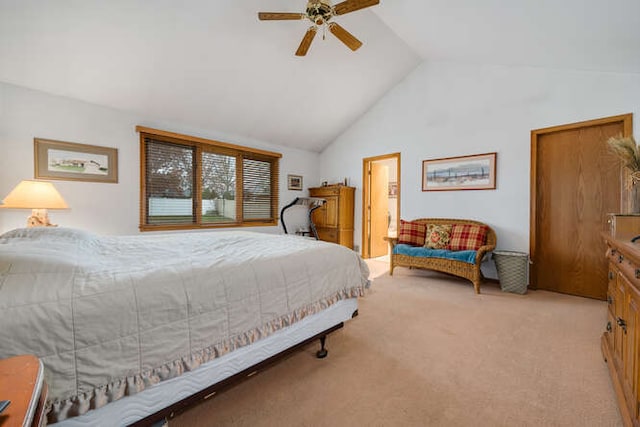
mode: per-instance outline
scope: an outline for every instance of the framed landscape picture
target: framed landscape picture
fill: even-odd
[[[89,181],[112,183],[118,183],[117,158],[117,149],[113,148],[34,138],[34,153],[35,179],[42,179]]]
[[[422,167],[422,191],[470,190],[483,190],[496,188],[496,162],[497,152],[483,154],[445,158],[430,160],[424,160]]]

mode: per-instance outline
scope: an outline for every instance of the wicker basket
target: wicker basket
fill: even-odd
[[[510,292],[520,294],[525,294],[527,290],[528,280],[528,253],[509,251],[494,251],[493,256],[496,266],[502,291]]]

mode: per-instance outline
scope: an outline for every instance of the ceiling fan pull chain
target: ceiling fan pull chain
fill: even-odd
[[[323,25],[323,40],[325,40],[326,35],[326,31],[327,25],[325,25],[327,24]]]

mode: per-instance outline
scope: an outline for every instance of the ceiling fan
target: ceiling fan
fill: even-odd
[[[379,4],[379,0],[347,0],[332,6],[331,0],[309,0],[306,9],[306,13],[287,13],[259,12],[258,16],[260,20],[298,20],[309,19],[313,24],[307,31],[302,40],[296,52],[296,56],[305,56],[318,30],[318,26],[326,28],[348,47],[354,51],[362,46],[362,42],[355,37],[341,26],[334,22],[330,22],[334,16],[341,15]]]

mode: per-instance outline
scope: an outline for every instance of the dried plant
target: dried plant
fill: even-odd
[[[630,175],[631,181],[629,186],[637,184],[640,180],[640,150],[633,136],[627,137],[620,137],[611,137],[607,142],[612,152],[618,156],[622,160],[624,165],[631,173]]]

